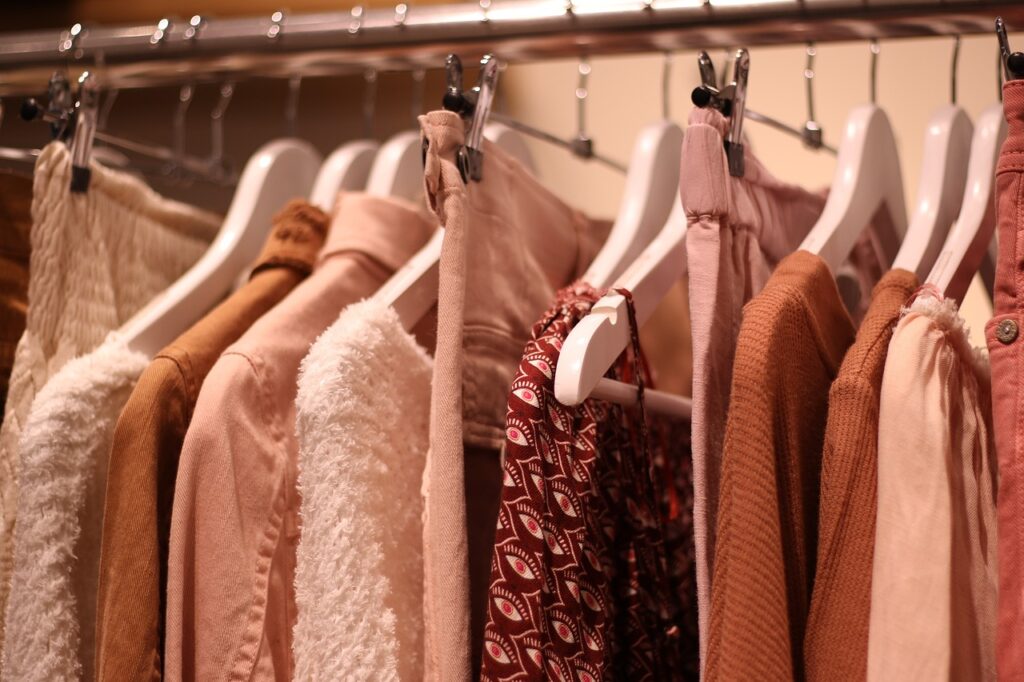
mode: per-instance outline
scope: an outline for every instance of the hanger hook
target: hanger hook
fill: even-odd
[[[194,96],[194,84],[186,83],[179,88],[178,103],[174,113],[173,126],[173,159],[170,173],[180,167],[180,163],[185,154],[186,134],[187,113]]]
[[[217,103],[211,111],[210,117],[211,121],[211,152],[208,165],[219,172],[225,170],[224,155],[224,120],[227,109],[233,96],[234,88],[234,83],[229,81],[221,84],[219,91],[219,98]]]
[[[97,130],[102,131],[106,129],[108,119],[119,93],[119,89],[111,89],[106,92],[97,120]]]
[[[376,69],[371,68],[364,71],[364,99],[363,103],[364,129],[364,134],[366,138],[371,138],[373,134],[373,125],[376,107],[378,74]]]
[[[815,76],[814,67],[814,61],[816,54],[816,47],[812,41],[806,44],[806,59],[805,68],[803,73],[806,86],[807,117],[802,133],[803,143],[811,149],[820,149],[823,143],[823,133],[820,124],[816,121],[814,104],[813,81]]]
[[[959,34],[955,36],[952,55],[951,66],[951,103],[955,105],[958,100],[958,68],[961,45],[961,37]]]
[[[285,114],[287,135],[295,138],[302,79],[302,74],[293,74],[288,81],[288,90]]]
[[[665,51],[664,56],[662,74],[662,115],[664,120],[670,120],[671,116],[670,95],[671,72],[673,57],[671,51]]]
[[[996,63],[998,100],[1001,104],[1003,100],[1003,57],[1001,49],[997,47],[997,58]]]
[[[414,122],[418,121],[418,118],[422,112],[423,107],[425,87],[426,69],[422,67],[418,67],[412,70],[411,74],[413,82],[412,101],[412,118]]]
[[[878,63],[880,52],[880,44],[877,38],[870,41],[870,51],[871,55],[869,76],[870,78],[870,100],[871,104],[877,104],[877,75]]]
[[[1000,48],[1002,67],[1004,71],[1005,80],[1012,80],[1024,77],[1024,53],[1018,52],[1011,52],[1007,35],[1005,23],[1002,17],[997,17],[995,23],[995,27]]]
[[[593,141],[586,133],[586,117],[586,101],[589,95],[588,86],[589,77],[592,69],[587,56],[582,56],[578,64],[578,77],[577,86],[574,93],[577,101],[577,134],[572,143],[573,153],[582,158],[589,158],[593,156]]]

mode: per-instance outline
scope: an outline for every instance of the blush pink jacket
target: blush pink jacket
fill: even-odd
[[[314,341],[335,320],[344,307],[370,295],[427,241],[436,226],[410,204],[358,194],[342,194],[315,272],[222,354],[204,381],[182,449],[173,504],[169,553],[165,670],[169,680],[269,680],[293,678],[292,632],[296,619],[294,579],[300,523],[297,481],[296,392],[300,363]]]

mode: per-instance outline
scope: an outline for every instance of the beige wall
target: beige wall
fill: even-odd
[[[931,111],[949,100],[952,38],[883,41],[878,70],[878,103],[888,111],[897,135],[908,201],[916,194],[924,128]],[[601,152],[627,162],[637,130],[661,117],[662,55],[594,59],[587,112],[589,132]],[[525,121],[567,137],[575,132],[576,62],[566,60],[510,67],[501,78],[499,107]],[[297,129],[325,154],[342,142],[362,136],[363,85],[360,77],[307,79],[303,82]],[[818,121],[823,125],[826,139],[835,141],[850,108],[868,100],[870,55],[867,43],[820,44],[816,61],[815,95]],[[752,48],[749,106],[799,127],[806,117],[803,46]],[[268,80],[241,82],[227,116],[225,140],[228,155],[239,167],[260,143],[284,134],[285,82]],[[559,195],[596,214],[614,216],[619,201],[624,178],[600,165],[585,163],[543,143],[532,143],[542,176]],[[152,19],[172,11],[181,17],[195,10],[208,14],[256,13],[283,4],[271,0],[244,3],[233,0],[141,0],[132,4],[114,0],[65,0],[51,4],[88,20],[107,22]],[[745,126],[755,151],[779,177],[811,187],[828,186],[834,166],[832,156],[803,149],[798,141],[753,123]],[[121,93],[111,113],[109,130],[128,137],[169,145],[176,88]],[[960,101],[972,118],[997,99],[995,35],[964,37],[959,68]],[[412,126],[409,75],[389,74],[381,76],[374,134],[384,136]],[[694,52],[674,54],[670,96],[672,117],[683,124],[690,108],[689,93],[698,80]],[[189,115],[189,152],[203,154],[208,149],[209,129],[207,116],[214,103],[216,86],[201,86]],[[219,210],[227,208],[231,189],[151,180],[159,191]],[[42,144],[46,138],[44,128],[8,119],[0,127],[0,144]],[[986,298],[975,287],[964,307],[976,339],[989,312]],[[442,91],[442,73],[430,72],[423,108],[437,107]],[[324,0],[303,0],[291,4],[295,11],[342,6]],[[1017,48],[1024,46],[1024,35],[1010,36]],[[39,25],[42,18],[32,15],[31,23]]]
[[[896,133],[908,203],[915,197],[925,128],[930,112],[949,101],[953,38],[883,41],[878,64],[878,102],[888,113]],[[661,83],[664,60],[661,55],[592,59],[588,107],[588,132],[601,152],[627,162],[636,131],[661,117]],[[576,61],[510,67],[502,83],[512,112],[524,120],[568,136],[575,132],[574,90],[577,76]],[[815,64],[815,115],[823,127],[826,141],[836,142],[850,108],[869,101],[870,52],[867,43],[819,44]],[[748,106],[800,128],[807,115],[803,75],[805,52],[803,46],[752,48]],[[623,176],[600,165],[584,163],[549,145],[535,143],[534,149],[542,177],[559,179],[550,185],[573,203],[605,215],[613,215],[618,207]],[[813,188],[829,185],[836,160],[828,154],[804,149],[799,141],[755,123],[744,126],[755,152],[778,177]],[[995,35],[964,37],[958,68],[959,102],[972,118],[998,100]],[[683,124],[690,108],[689,93],[698,80],[695,53],[676,53],[672,60],[670,107],[673,119]],[[976,343],[983,344],[982,328],[991,311],[987,297],[976,283],[963,307]],[[1024,36],[1010,36],[1014,46],[1024,45]],[[719,64],[723,55],[713,54]]]

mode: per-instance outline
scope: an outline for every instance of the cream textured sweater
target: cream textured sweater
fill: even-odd
[[[297,680],[423,680],[423,501],[420,492],[429,440],[429,408],[432,359],[402,327],[395,311],[370,300],[350,306],[316,342],[302,364],[297,399],[302,532],[297,552],[296,588],[297,620],[293,645]]]
[[[96,595],[107,467],[116,421],[148,359],[112,337],[94,352],[68,362],[38,393],[22,432],[18,505],[19,519],[15,533],[11,587],[6,614],[6,642],[3,654],[3,679],[26,681],[93,679]]]
[[[29,302],[26,330],[17,347],[0,439],[0,613],[5,612],[11,572],[12,542],[17,512],[18,474],[17,450],[23,426],[36,393],[68,361],[97,347],[103,339],[185,271],[203,252],[219,227],[218,217],[160,197],[138,179],[94,165],[89,191],[84,194],[69,194],[70,156],[64,144],[54,143],[45,148],[37,161],[33,189]],[[3,630],[0,624],[0,648],[3,644]]]

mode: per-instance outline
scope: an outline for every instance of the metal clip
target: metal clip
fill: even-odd
[[[408,17],[409,8],[407,3],[402,2],[395,5],[394,18],[394,24],[398,27],[404,26]]]
[[[84,26],[80,23],[75,23],[67,32],[62,34],[58,47],[59,53],[63,54],[67,52],[72,51],[76,48],[78,40],[84,31]]]
[[[158,46],[164,41],[171,26],[171,21],[167,18],[163,18],[158,21],[156,28],[150,38],[150,44],[154,46]]]
[[[729,130],[726,142],[726,151],[728,159],[730,175],[734,177],[742,177],[745,171],[744,148],[742,141],[742,130],[744,119],[748,86],[750,62],[749,52],[743,48],[739,48],[736,53],[734,68],[734,79],[731,85],[733,91]]]
[[[86,70],[79,78],[78,101],[76,105],[75,126],[71,146],[71,174],[70,191],[74,193],[84,193],[88,188],[91,177],[90,161],[97,125],[97,115],[99,100],[99,87],[94,76]]]
[[[742,136],[749,76],[750,57],[747,49],[741,48],[736,51],[732,82],[721,89],[717,88],[714,67],[706,51],[701,51],[698,55],[698,64],[702,83],[691,93],[691,99],[695,106],[703,108],[713,107],[730,119],[729,129],[724,143],[728,160],[730,175],[741,178],[745,170]]]
[[[48,101],[45,113],[53,117],[54,121],[50,125],[52,139],[65,140],[71,128],[72,117],[74,112],[74,96],[66,76],[61,70],[53,73],[48,84]]]
[[[816,121],[814,104],[813,81],[815,76],[814,65],[814,59],[816,55],[815,45],[812,41],[806,45],[806,65],[803,73],[806,86],[807,112],[807,119],[802,130],[802,138],[804,145],[811,149],[820,149],[823,145],[823,133],[820,123]]]
[[[1004,20],[1000,16],[995,21],[995,26],[1000,49],[1005,77],[1006,81],[1017,79],[1024,78],[1024,53],[1018,52],[1011,53]]]
[[[457,163],[464,182],[482,180],[483,160],[482,144],[484,128],[489,117],[495,95],[499,71],[498,61],[493,55],[487,54],[482,58],[478,84],[469,91],[462,91],[462,79],[463,71],[461,61],[457,56],[452,54],[446,60],[446,70],[447,82],[443,103],[444,108],[459,114],[466,123],[465,144],[458,150]]]
[[[205,20],[202,16],[197,14],[192,16],[189,22],[189,26],[184,33],[184,38],[189,41],[192,41],[198,38],[200,32],[205,25]]]
[[[351,9],[350,14],[351,17],[348,29],[348,33],[352,35],[358,35],[362,29],[362,24],[364,13],[364,9],[362,5],[356,5]]]
[[[276,40],[280,36],[283,29],[284,13],[279,10],[274,12],[273,12],[270,18],[271,24],[266,33],[267,38],[271,40]]]

